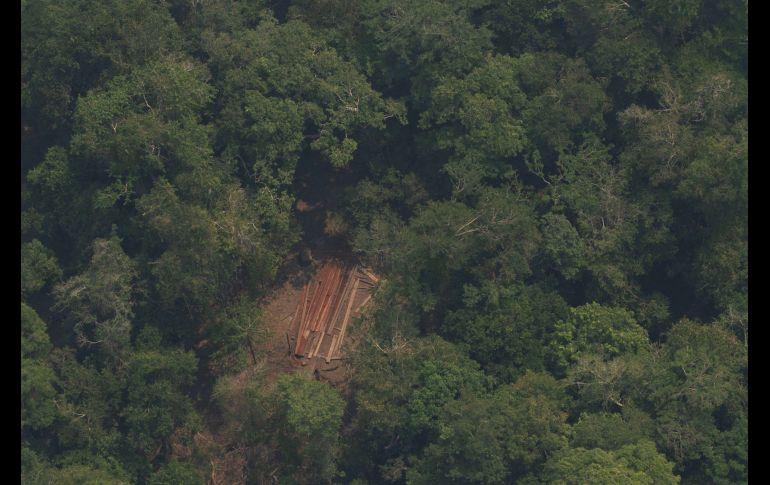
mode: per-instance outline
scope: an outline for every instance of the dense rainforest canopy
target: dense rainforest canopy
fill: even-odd
[[[747,484],[748,436],[748,32],[746,0],[21,0],[21,481],[26,484],[205,484],[216,474],[214,458],[239,450],[237,483],[350,484]],[[384,278],[371,308],[371,327],[349,359],[352,375],[347,392],[291,372],[271,382],[257,364],[266,328],[259,309],[292,251],[321,237],[299,219],[298,200],[321,206],[328,232]]]

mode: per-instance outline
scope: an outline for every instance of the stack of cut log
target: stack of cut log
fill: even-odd
[[[297,329],[294,352],[297,356],[309,358],[323,357],[327,363],[334,359],[340,358],[340,350],[351,317],[370,301],[374,289],[379,279],[370,271],[357,265],[346,265],[337,261],[332,261],[325,264],[314,279],[304,287],[292,323]]]

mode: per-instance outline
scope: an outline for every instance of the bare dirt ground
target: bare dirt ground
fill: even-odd
[[[342,251],[317,249],[313,254],[316,261],[313,265],[303,268],[297,262],[297,253],[290,254],[280,275],[275,289],[263,303],[263,320],[269,332],[267,341],[258,347],[257,352],[265,357],[263,363],[268,385],[273,383],[281,374],[289,372],[304,372],[320,381],[327,382],[345,394],[347,390],[347,384],[351,375],[351,369],[346,359],[334,360],[327,364],[323,358],[301,359],[294,356],[292,351],[295,343],[296,324],[294,317],[303,287],[317,272],[325,261],[332,258],[352,263],[356,260],[351,254]],[[360,294],[353,303],[355,308],[365,299],[365,294]],[[353,340],[346,337],[343,349],[349,349]],[[354,312],[353,319],[359,315]]]

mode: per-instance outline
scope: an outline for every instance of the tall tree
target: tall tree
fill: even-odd
[[[77,344],[82,347],[94,347],[104,357],[110,359],[118,358],[130,349],[130,336],[134,311],[137,273],[136,264],[123,252],[120,239],[116,235],[108,239],[98,239],[93,242],[93,255],[87,268],[81,273],[54,287],[55,308],[64,313],[66,318],[73,326]]]
[[[278,409],[275,425],[279,435],[279,445],[285,461],[286,469],[280,473],[290,476],[301,483],[309,483],[330,482],[337,474],[336,455],[338,451],[339,431],[344,410],[344,402],[337,392],[326,384],[309,380],[299,375],[283,375],[279,380],[277,389]]]
[[[56,377],[46,358],[52,347],[47,332],[46,325],[32,308],[22,302],[21,307],[21,426],[22,432],[32,430],[42,429],[52,424],[58,414],[54,404],[57,394],[55,387]]]

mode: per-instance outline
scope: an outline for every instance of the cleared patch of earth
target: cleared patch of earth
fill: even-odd
[[[330,249],[318,249],[312,253],[317,261],[308,267],[301,267],[297,262],[297,253],[290,254],[282,272],[278,279],[279,283],[262,304],[263,320],[269,333],[267,341],[258,347],[257,352],[264,357],[263,365],[268,385],[272,384],[281,374],[289,372],[300,372],[305,373],[320,381],[327,382],[345,395],[351,372],[347,359],[333,360],[327,364],[324,358],[301,359],[294,356],[293,351],[297,323],[294,318],[304,285],[311,280],[327,260],[334,259],[350,263],[356,263],[355,258],[348,252]],[[349,333],[343,345],[343,349],[349,350],[356,340]],[[355,301],[354,308],[366,298],[362,293]],[[360,315],[353,313],[353,319]]]

